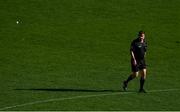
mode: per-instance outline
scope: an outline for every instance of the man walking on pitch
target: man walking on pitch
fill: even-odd
[[[143,87],[145,82],[146,76],[146,69],[145,56],[147,48],[147,44],[145,40],[145,33],[144,31],[140,31],[138,35],[138,38],[132,41],[130,49],[131,59],[131,63],[132,73],[123,83],[123,88],[126,92],[128,84],[132,79],[133,79],[138,76],[139,73],[141,75],[140,82],[140,87],[139,92],[146,93],[146,92]]]

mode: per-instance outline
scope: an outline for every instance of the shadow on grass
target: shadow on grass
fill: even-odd
[[[58,92],[125,92],[121,90],[102,90],[88,89],[74,89],[60,88],[31,88],[29,89],[13,89],[16,90],[33,91],[43,91]],[[128,90],[130,91],[125,91],[128,92],[134,92],[136,91],[132,91]]]

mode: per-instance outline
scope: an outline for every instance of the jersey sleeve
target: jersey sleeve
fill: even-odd
[[[145,53],[147,50],[147,42],[145,42],[144,49]]]

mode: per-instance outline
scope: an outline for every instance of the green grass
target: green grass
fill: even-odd
[[[180,37],[179,26],[180,16],[180,0],[0,0],[0,80],[0,109],[6,107],[32,102],[58,98],[71,98],[69,97],[112,93],[110,92],[97,92],[103,90],[121,90],[121,83],[130,73],[130,61],[129,50],[130,42],[136,37],[138,30],[145,30],[148,43],[147,63],[148,65],[148,74],[145,86],[147,91],[155,90],[180,89],[180,58]],[[179,100],[180,91],[171,91],[167,92],[156,92],[145,94],[139,94],[135,92],[131,94],[114,95],[75,99],[69,100],[49,102],[13,108],[6,110],[180,110],[180,98]],[[138,91],[139,81],[140,80],[136,79],[129,84],[129,90]],[[61,91],[64,89],[74,89],[71,91]],[[32,90],[30,89],[43,89],[41,90]],[[17,19],[20,23],[16,24]],[[50,91],[45,90],[50,88]]]

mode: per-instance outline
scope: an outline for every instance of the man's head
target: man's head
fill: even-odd
[[[145,32],[143,31],[139,31],[138,36],[141,40],[144,40],[145,38]]]

